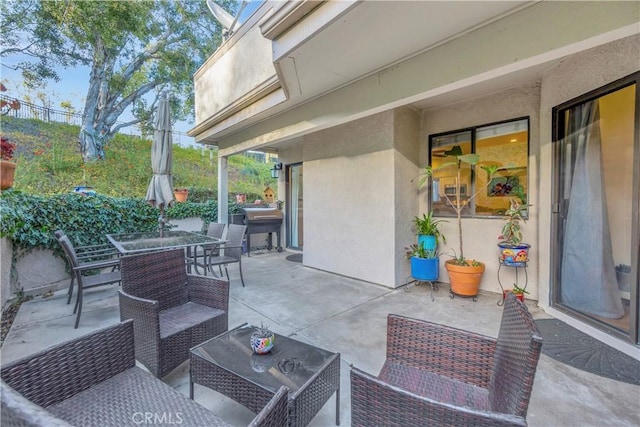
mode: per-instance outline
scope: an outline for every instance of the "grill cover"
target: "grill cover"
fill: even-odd
[[[280,223],[282,222],[283,216],[282,211],[276,208],[243,208],[243,212],[244,212],[247,225],[252,222],[258,221],[265,222],[270,222],[274,221]]]
[[[276,233],[277,239],[277,249],[280,253],[282,251],[280,235],[280,231],[283,220],[283,215],[282,211],[276,208],[250,208],[246,207],[241,210],[244,214],[244,222],[247,227],[246,233],[247,237],[247,254],[250,253],[250,234],[268,233],[268,249],[271,250],[273,248],[272,243],[272,233]]]

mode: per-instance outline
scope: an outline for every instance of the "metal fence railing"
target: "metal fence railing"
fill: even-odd
[[[0,103],[2,106],[2,115],[14,117],[22,119],[35,119],[50,123],[65,123],[67,124],[81,126],[82,122],[82,115],[71,111],[64,111],[37,105],[30,102],[0,94]],[[193,142],[193,138],[185,133],[180,131],[173,131],[172,134],[174,144],[184,145]],[[132,135],[141,135],[142,133],[138,126],[133,125],[126,128],[130,131],[125,133]],[[8,108],[12,105],[19,105],[19,108]]]

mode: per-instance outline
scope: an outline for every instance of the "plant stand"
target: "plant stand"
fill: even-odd
[[[404,287],[405,292],[410,292],[409,285],[414,284],[412,285],[418,286],[422,283],[428,284],[430,287],[430,295],[432,302],[435,301],[434,292],[437,292],[439,289],[438,283],[435,281],[428,281],[414,278],[413,276],[409,276],[405,283],[405,289]]]
[[[509,268],[515,268],[515,284],[520,288],[519,281],[519,270],[522,269],[524,273],[524,285],[522,289],[526,290],[528,283],[527,262],[522,262],[515,265],[504,263],[502,258],[499,258],[499,266],[497,274],[498,282],[501,288],[502,292],[502,297],[497,303],[498,306],[502,306],[504,303],[505,289],[502,283],[500,274],[503,266]]]

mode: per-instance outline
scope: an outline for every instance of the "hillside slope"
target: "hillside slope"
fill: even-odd
[[[151,140],[138,137],[118,134],[105,149],[106,157],[104,161],[83,164],[78,143],[79,126],[56,123],[47,123],[37,120],[28,120],[2,116],[0,123],[2,134],[17,144],[16,158],[17,165],[14,189],[35,194],[53,194],[72,191],[75,186],[83,185],[92,186],[99,193],[113,196],[144,197],[152,172],[150,160]],[[173,169],[174,187],[182,187],[212,190],[213,198],[217,192],[217,149],[211,159],[208,150],[174,145],[173,156]],[[246,193],[248,201],[254,200],[268,186],[276,190],[277,186],[269,171],[271,166],[248,156],[237,155],[229,158],[229,194]]]

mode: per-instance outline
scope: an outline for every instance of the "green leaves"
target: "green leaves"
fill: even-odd
[[[25,250],[37,247],[53,249],[57,254],[63,254],[53,235],[55,230],[60,229],[65,231],[76,245],[88,245],[108,242],[105,235],[112,233],[124,233],[138,231],[154,231],[157,226],[158,212],[142,199],[126,198],[113,198],[101,195],[91,196],[69,193],[51,196],[39,196],[26,194],[18,191],[6,191],[0,197],[0,214],[2,218],[0,225],[0,235],[11,239],[14,244]]]

